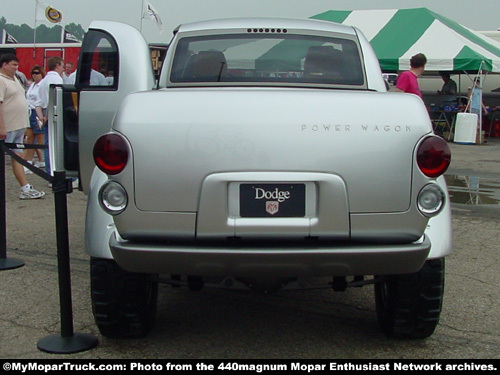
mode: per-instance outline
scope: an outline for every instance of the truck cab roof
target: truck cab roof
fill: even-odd
[[[249,17],[245,18],[232,18],[204,21],[182,24],[176,30],[176,32],[192,32],[206,30],[230,30],[239,29],[270,33],[273,28],[275,32],[282,32],[289,29],[298,30],[302,30],[336,32],[346,34],[355,35],[356,33],[353,27],[339,24],[327,21],[307,19],[276,18]]]

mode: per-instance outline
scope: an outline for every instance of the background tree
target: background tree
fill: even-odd
[[[16,25],[7,23],[6,18],[2,16],[0,19],[0,38],[4,29],[18,41],[18,43],[34,43],[34,28],[26,24]],[[48,28],[45,24],[37,26],[36,35],[36,43],[61,43],[61,38],[62,30],[60,25],[56,25]],[[81,41],[83,38],[85,31],[80,24],[71,23],[65,26],[66,31],[72,34]]]
[[[28,24],[16,25],[6,23],[4,29],[11,35],[20,43],[32,43],[33,41],[33,30]]]
[[[83,40],[83,36],[84,38],[85,31],[80,24],[71,23],[65,26],[66,31],[74,35],[74,36],[80,40]]]

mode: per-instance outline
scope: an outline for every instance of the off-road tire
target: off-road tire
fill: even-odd
[[[158,283],[152,279],[152,275],[128,272],[121,269],[114,260],[95,258],[91,258],[91,292],[92,308],[95,321],[102,335],[109,338],[140,338],[146,336],[152,328],[155,318],[157,301]]]
[[[379,282],[375,284],[375,296],[378,321],[383,332],[390,337],[408,339],[425,338],[432,335],[439,321],[442,306],[444,287],[444,271],[445,267],[444,258],[426,261],[420,272],[409,274],[379,276],[375,277]]]

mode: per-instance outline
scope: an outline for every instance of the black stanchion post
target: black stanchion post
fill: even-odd
[[[40,350],[51,353],[67,354],[79,352],[94,348],[98,343],[97,337],[88,334],[74,333],[73,328],[73,318],[71,288],[70,266],[69,243],[68,217],[67,212],[67,194],[70,190],[71,180],[66,178],[66,172],[54,172],[53,187],[55,207],[58,267],[60,302],[61,334],[54,334],[40,340],[37,345]]]
[[[5,147],[4,140],[0,140],[0,270],[6,270],[18,268],[24,266],[24,261],[12,258],[7,258],[6,226],[6,208],[5,175],[5,153],[4,149]]]

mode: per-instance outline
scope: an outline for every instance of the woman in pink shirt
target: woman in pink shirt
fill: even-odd
[[[421,53],[413,56],[410,61],[410,70],[404,72],[399,75],[396,86],[396,91],[415,94],[422,98],[422,95],[419,86],[417,78],[424,72],[427,61],[426,56]]]

